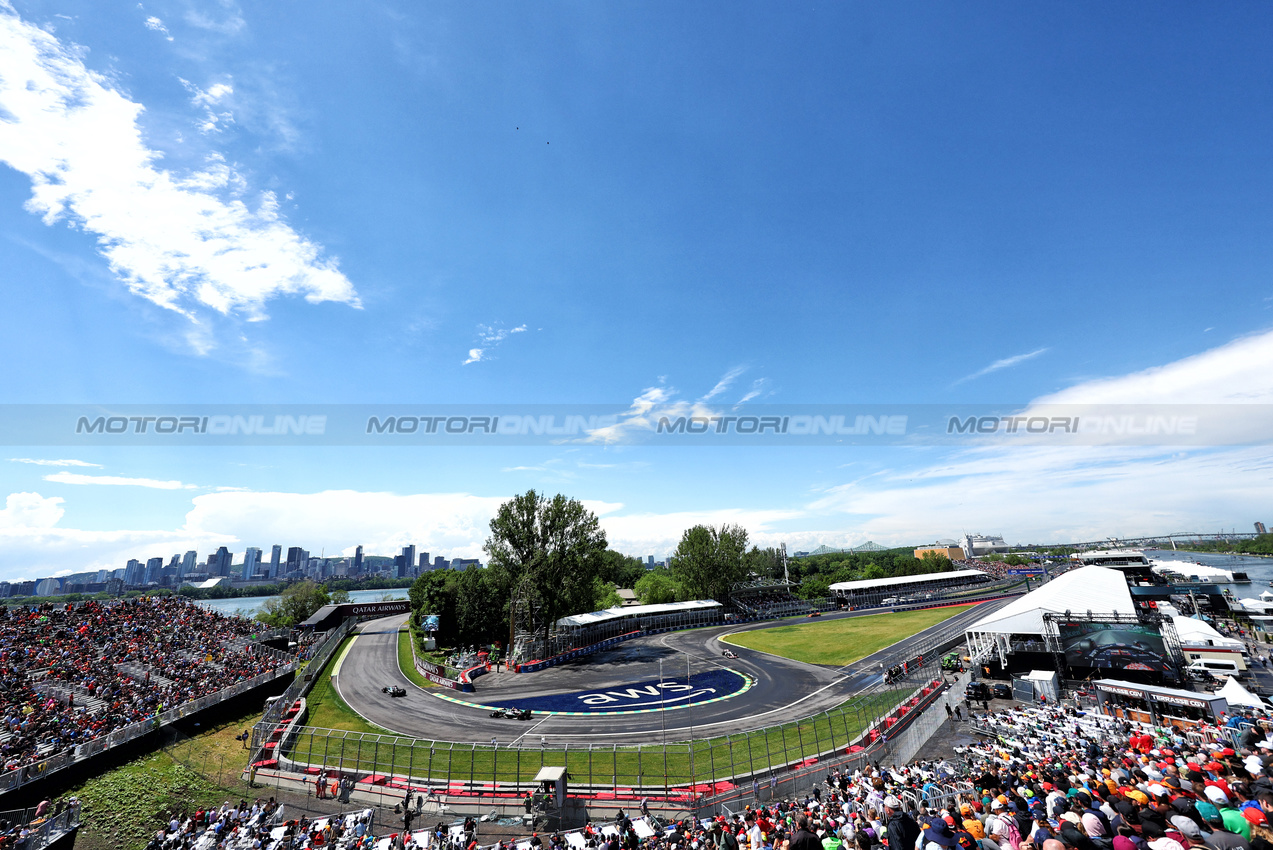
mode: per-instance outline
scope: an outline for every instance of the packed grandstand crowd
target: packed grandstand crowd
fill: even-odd
[[[174,816],[152,837],[145,850],[237,850],[259,850],[280,847],[326,847],[338,850],[371,847],[374,841],[371,831],[372,814],[370,810],[334,816],[288,818],[286,809],[271,798],[250,803],[241,799],[236,806],[229,803]]]
[[[1022,707],[975,716],[974,722],[990,732],[951,761],[918,761],[903,767],[876,766],[852,772],[830,771],[802,798],[746,804],[730,816],[676,822],[642,838],[636,821],[621,813],[611,828],[590,826],[582,834],[535,837],[528,842],[533,850],[599,847],[608,850],[1010,850],[1273,850],[1269,818],[1273,813],[1273,742],[1266,737],[1272,725],[1266,717],[1234,712],[1224,726],[1185,736],[1174,728],[1141,727],[1067,706]]]
[[[176,596],[148,596],[116,601],[0,608],[0,759],[6,772],[69,749],[183,703],[206,696],[283,664],[279,655],[263,651],[243,640],[261,627],[248,619],[226,616]]]

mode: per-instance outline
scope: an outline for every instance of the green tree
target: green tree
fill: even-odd
[[[747,569],[744,560],[748,534],[741,526],[724,524],[718,528],[705,525],[697,525],[685,531],[674,555],[671,567],[672,573],[689,599],[714,599],[725,602],[734,584],[747,578]]]
[[[330,598],[324,586],[311,581],[306,580],[291,585],[278,596],[267,600],[262,610],[258,613],[257,618],[266,624],[285,627],[295,626],[304,621],[329,602]]]
[[[680,586],[665,568],[647,572],[636,584],[633,589],[642,604],[663,604],[678,601],[681,595]]]
[[[777,549],[772,547],[762,549],[754,546],[745,556],[745,566],[749,574],[762,578],[768,578],[778,580],[782,579],[784,574],[782,553]]]
[[[408,595],[417,626],[423,622],[423,615],[438,615],[439,621],[437,639],[442,646],[454,646],[460,643],[459,620],[457,613],[457,600],[459,592],[459,577],[455,569],[432,570],[418,577],[410,588]]]
[[[644,563],[640,559],[620,553],[608,548],[602,555],[599,570],[599,575],[603,580],[621,588],[634,588],[637,581],[646,574],[647,570]]]
[[[595,601],[594,579],[600,574],[607,543],[596,516],[577,501],[558,494],[550,500],[532,489],[502,504],[490,524],[491,532],[484,546],[491,568],[498,573],[513,598],[527,603],[524,613],[529,628],[547,637],[556,620],[563,616],[590,611]]]

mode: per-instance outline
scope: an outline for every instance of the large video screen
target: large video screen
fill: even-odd
[[[1157,627],[1139,624],[1115,624],[1094,622],[1073,621],[1058,623],[1059,634],[1067,665],[1072,668],[1114,669],[1147,673],[1167,674],[1170,670],[1169,658],[1162,635]]]

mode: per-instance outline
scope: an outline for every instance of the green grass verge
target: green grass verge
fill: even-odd
[[[259,797],[260,789],[250,789],[239,777],[246,763],[248,753],[233,737],[256,719],[250,716],[237,719],[174,746],[170,750],[153,753],[89,779],[66,793],[80,797],[83,805],[82,824],[76,838],[77,850],[131,850],[144,847],[154,832],[174,814],[193,813],[198,807]]]
[[[314,726],[376,734],[390,734],[387,730],[370,723],[348,706],[332,684],[331,670],[353,639],[352,635],[344,639],[333,655],[326,668],[318,672],[313,685],[307,697],[307,709],[306,724]]]
[[[852,663],[965,611],[972,606],[956,606],[813,622],[735,633],[724,636],[720,640],[736,645],[807,663],[841,666]]]
[[[403,628],[398,633],[398,642],[397,646],[399,666],[404,675],[413,683],[422,688],[433,688],[438,686],[426,678],[415,668],[412,644],[413,638],[410,630]]]

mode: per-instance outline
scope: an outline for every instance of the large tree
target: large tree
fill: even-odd
[[[595,579],[601,575],[607,541],[596,517],[579,502],[559,494],[550,499],[532,489],[501,505],[490,524],[491,532],[484,546],[491,568],[499,572],[515,604],[526,606],[519,613],[532,631],[541,632],[545,639],[559,617],[592,610],[596,599]]]
[[[745,557],[748,535],[741,526],[724,524],[719,527],[698,525],[685,531],[672,558],[671,571],[688,599],[714,599],[724,602],[735,583],[747,579],[748,571]]]

